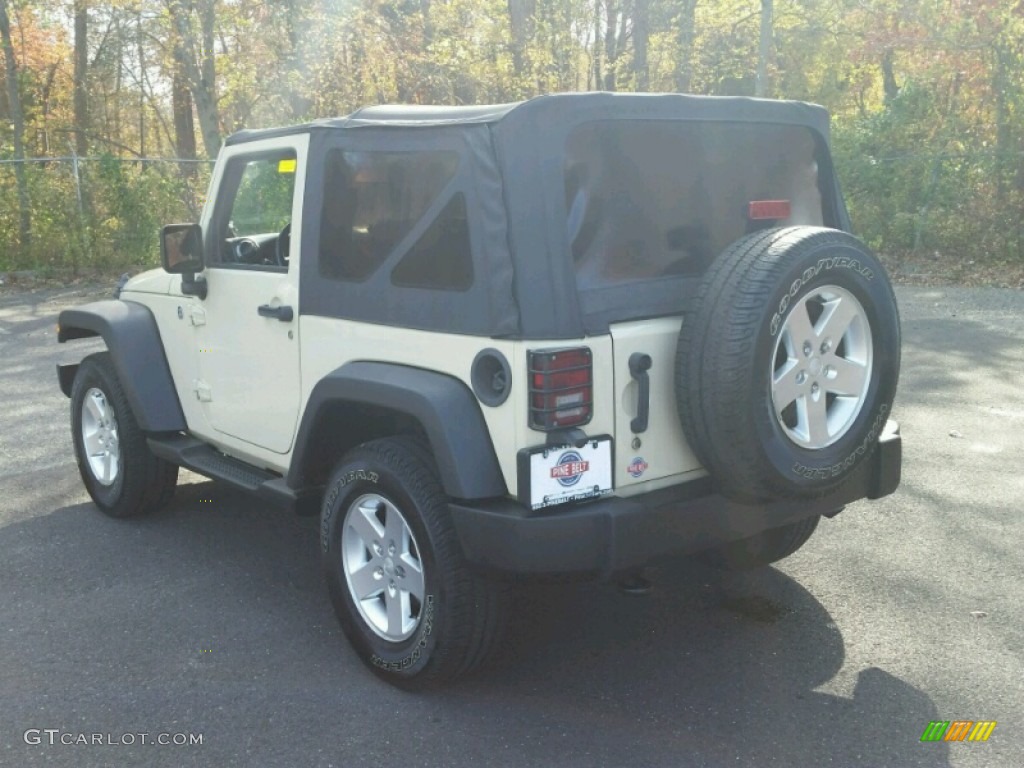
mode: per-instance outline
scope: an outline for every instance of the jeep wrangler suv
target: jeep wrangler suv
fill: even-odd
[[[74,448],[84,485],[101,511],[119,518],[156,510],[172,497],[181,466],[301,512],[319,513],[323,569],[339,622],[362,660],[391,683],[415,688],[477,667],[499,638],[510,581],[527,577],[624,579],[655,559],[702,552],[728,567],[755,567],[786,557],[806,542],[822,516],[831,517],[852,501],[891,494],[900,482],[900,437],[889,417],[900,367],[900,328],[893,292],[880,262],[853,236],[830,158],[827,113],[817,106],[791,102],[675,95],[562,94],[497,107],[368,107],[345,117],[279,129],[242,131],[228,138],[216,164],[200,223],[165,226],[161,238],[162,268],[129,279],[115,298],[62,312],[58,341],[101,335],[108,350],[57,369],[61,388],[70,398]]]

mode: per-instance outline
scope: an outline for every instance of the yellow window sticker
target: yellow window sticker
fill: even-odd
[[[296,159],[284,159],[279,161],[278,166],[278,174],[290,174],[295,173],[297,163]]]

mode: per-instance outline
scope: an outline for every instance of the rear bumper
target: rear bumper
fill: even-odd
[[[666,555],[691,553],[750,536],[815,515],[834,515],[845,505],[863,498],[876,499],[893,493],[901,480],[901,441],[898,424],[890,420],[881,437],[876,451],[839,490],[819,499],[748,504],[739,503],[714,492],[708,478],[629,498],[610,497],[559,509],[539,516],[530,516],[525,507],[510,499],[450,504],[451,513],[464,554],[471,564],[486,571],[536,576],[561,574],[602,579],[641,566]]]

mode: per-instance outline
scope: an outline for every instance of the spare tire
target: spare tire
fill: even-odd
[[[858,240],[845,232],[824,228],[799,226],[757,232],[734,243],[708,268],[697,297],[684,316],[676,359],[676,395],[683,429],[698,458],[712,476],[719,491],[736,499],[815,498],[835,489],[871,454],[892,407],[900,365],[900,325],[894,294],[881,262]]]

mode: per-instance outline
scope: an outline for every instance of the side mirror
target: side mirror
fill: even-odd
[[[172,274],[179,274],[183,275],[181,288],[183,295],[194,295],[205,300],[207,293],[207,285],[204,278],[195,276],[196,272],[204,270],[202,243],[202,230],[199,224],[173,224],[164,226],[161,232],[161,259],[164,270]]]
[[[172,224],[164,226],[161,232],[161,259],[164,270],[172,274],[192,275],[196,272],[203,270],[204,266],[202,248],[202,231],[199,224]]]

